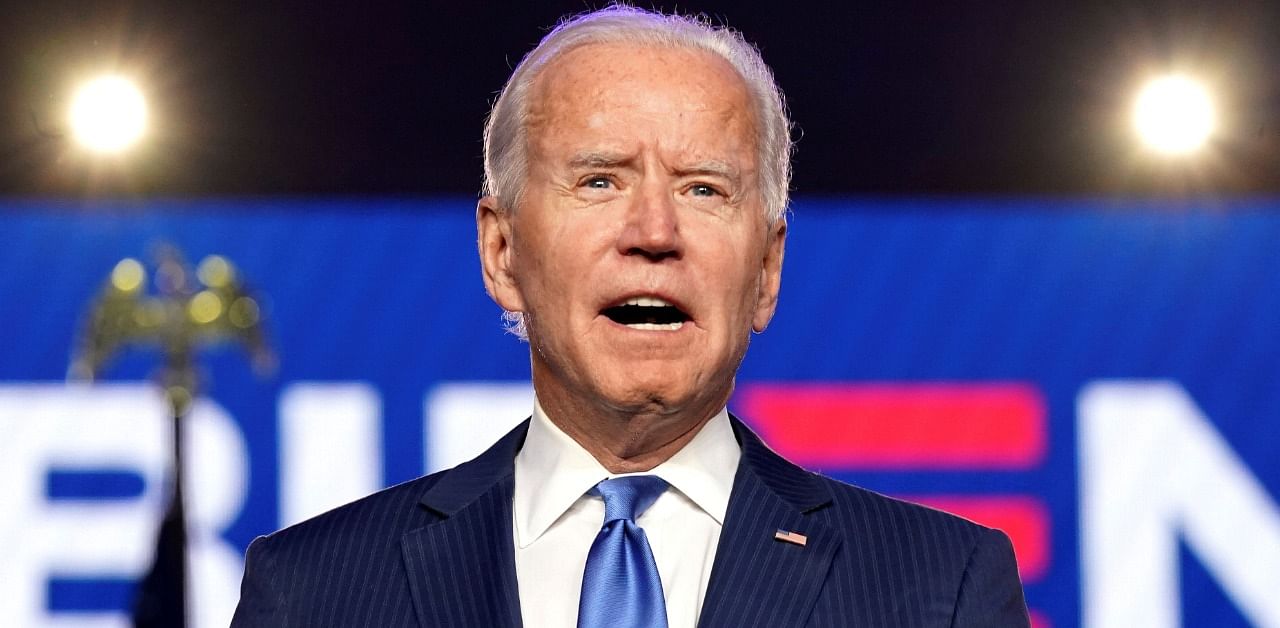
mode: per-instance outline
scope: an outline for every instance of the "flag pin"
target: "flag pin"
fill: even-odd
[[[807,543],[807,536],[796,532],[779,529],[775,532],[774,539],[798,545],[804,547]]]

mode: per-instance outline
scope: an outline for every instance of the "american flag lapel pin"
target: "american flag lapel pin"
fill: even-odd
[[[779,529],[775,532],[774,539],[777,540],[790,543],[801,546],[806,546],[807,542],[807,536],[796,532]]]

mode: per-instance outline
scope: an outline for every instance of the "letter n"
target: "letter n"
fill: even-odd
[[[1280,626],[1280,509],[1180,385],[1170,381],[1125,381],[1092,382],[1079,396],[1079,443],[1083,625],[1089,628],[1177,628],[1180,624],[1178,541],[1180,537],[1251,623],[1261,626]]]

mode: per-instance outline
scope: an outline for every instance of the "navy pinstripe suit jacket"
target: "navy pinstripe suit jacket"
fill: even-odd
[[[1023,627],[1029,624],[1011,545],[1004,534],[944,513],[889,498],[804,471],[772,452],[735,417],[732,422],[743,451],[701,615],[699,627]],[[527,421],[477,458],[455,468],[401,484],[257,540],[248,549],[240,602],[231,625],[239,627],[414,626],[516,627],[521,625],[512,534],[513,461],[527,431]],[[806,534],[809,542],[804,547],[772,538],[779,528]]]

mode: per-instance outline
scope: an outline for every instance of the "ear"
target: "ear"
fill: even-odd
[[[767,327],[776,309],[780,289],[782,265],[784,255],[787,226],[785,218],[781,217],[770,228],[761,270],[760,290],[753,319],[752,329],[758,333],[763,332]]]
[[[503,309],[510,312],[523,312],[524,306],[513,271],[513,234],[510,211],[501,207],[496,197],[484,196],[477,204],[476,217],[478,237],[478,246],[483,278],[487,293]]]

